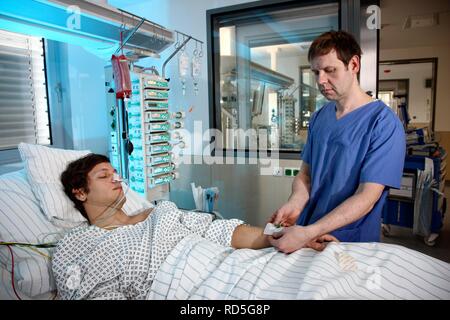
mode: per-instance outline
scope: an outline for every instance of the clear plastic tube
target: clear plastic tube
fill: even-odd
[[[92,220],[92,224],[94,224],[102,222],[111,217],[117,212],[118,208],[118,206],[124,203],[123,200],[126,199],[126,196],[130,188],[127,182],[128,181],[123,180],[117,173],[114,173],[113,176],[112,181],[115,182],[121,182],[121,183],[123,190],[122,196],[118,197],[114,202],[107,206],[106,207],[104,211],[93,221]]]

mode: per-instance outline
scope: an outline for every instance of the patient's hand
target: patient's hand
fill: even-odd
[[[325,234],[313,240],[306,245],[306,247],[311,248],[318,251],[323,251],[328,243],[329,242],[339,242],[339,240],[330,234]]]

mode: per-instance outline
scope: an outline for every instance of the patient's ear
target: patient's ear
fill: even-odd
[[[87,195],[83,188],[79,188],[81,189],[72,189],[72,192],[78,200],[83,202],[86,201],[87,197]]]

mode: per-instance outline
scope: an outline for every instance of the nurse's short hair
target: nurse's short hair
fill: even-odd
[[[89,192],[88,179],[88,173],[98,164],[106,162],[110,163],[109,158],[103,155],[91,153],[83,157],[69,163],[65,171],[61,174],[60,179],[62,183],[65,194],[69,197],[74,204],[75,208],[79,210],[83,217],[84,217],[90,222],[82,201],[78,200],[73,192],[74,189],[83,189],[87,193]]]
[[[341,30],[339,31],[329,31],[322,34],[314,40],[309,49],[308,54],[308,59],[310,62],[315,58],[319,56],[326,55],[334,49],[336,52],[338,59],[342,61],[344,65],[348,66],[349,62],[352,57],[356,55],[360,60],[362,53],[361,49],[356,39],[349,33]]]

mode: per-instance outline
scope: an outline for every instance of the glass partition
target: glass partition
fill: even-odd
[[[310,119],[313,113],[321,108],[327,101],[325,97],[321,93],[316,82],[315,77],[311,70],[310,66],[301,66],[300,69],[300,76],[299,97],[301,109],[300,110],[300,128],[303,129],[308,128]]]
[[[211,30],[213,35],[214,69],[215,88],[213,100],[214,126],[223,133],[221,141],[217,141],[221,149],[248,150],[266,147],[270,150],[279,150],[280,154],[292,152],[298,154],[306,141],[307,129],[310,115],[326,102],[318,91],[314,77],[309,68],[307,53],[312,40],[325,31],[339,29],[339,4],[334,2],[325,4],[305,7],[298,3],[288,8],[273,6],[269,9],[259,10],[248,10],[232,15],[219,16],[212,25],[216,32]]]

